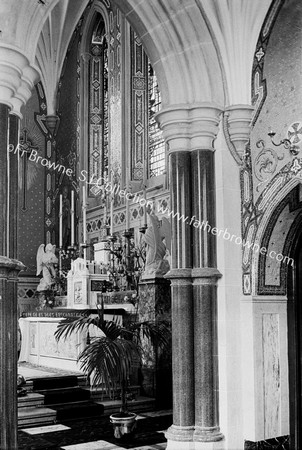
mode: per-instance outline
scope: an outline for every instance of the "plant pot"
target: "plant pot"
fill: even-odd
[[[118,439],[124,436],[125,435],[130,435],[134,430],[136,426],[136,414],[134,413],[115,413],[110,416],[110,422],[112,423],[114,431],[114,437]]]

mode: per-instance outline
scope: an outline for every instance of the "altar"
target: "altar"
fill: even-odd
[[[77,362],[77,358],[87,344],[87,331],[82,332],[72,333],[65,341],[64,339],[56,340],[54,334],[60,321],[68,317],[78,317],[83,313],[79,310],[64,308],[54,308],[52,309],[28,313],[24,313],[19,322],[22,338],[19,362],[28,362],[35,365],[56,368],[63,370],[80,371],[80,366]],[[118,322],[123,323],[123,316],[127,314],[126,309],[116,308],[108,308],[104,316],[105,321],[114,319]],[[100,330],[93,326],[89,326],[89,338],[101,335]],[[97,314],[97,310],[92,309],[90,314]]]
[[[19,358],[19,362],[28,362],[36,365],[45,366],[74,371],[79,371],[79,367],[77,363],[78,356],[85,346],[85,336],[73,333],[68,340],[64,340],[56,341],[54,334],[59,323],[64,318],[56,317],[35,317],[24,317],[19,319],[19,323],[21,331],[22,339],[21,351]]]

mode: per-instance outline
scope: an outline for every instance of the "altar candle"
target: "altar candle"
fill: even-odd
[[[112,194],[111,201],[110,218],[110,233],[112,237],[113,235],[113,207],[114,201],[114,197]]]
[[[62,248],[63,234],[63,198],[61,193],[60,196],[59,213],[59,247]]]
[[[130,230],[129,229],[129,201],[126,195],[126,231]]]
[[[74,192],[72,189],[71,194],[71,246],[74,246],[74,231],[75,233],[74,224],[74,212],[75,214],[74,207]]]
[[[144,187],[144,201],[145,199],[144,204],[144,226],[148,225],[147,224],[147,208],[146,203],[147,205],[146,196],[146,187]]]
[[[86,231],[86,193],[85,184],[83,187],[83,240],[84,242],[82,243],[86,244],[86,238],[87,240]]]

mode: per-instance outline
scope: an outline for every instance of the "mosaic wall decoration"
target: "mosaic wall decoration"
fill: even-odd
[[[285,256],[291,256],[291,246],[298,234],[302,224],[302,205],[299,194],[299,187],[296,187],[280,202],[274,211],[267,226],[261,246],[268,248],[268,253],[273,250]],[[287,289],[287,282],[288,264],[288,260],[278,261],[267,256],[259,254],[259,259],[258,294],[266,294],[271,295],[275,294],[282,295],[286,295]]]
[[[109,29],[110,33],[109,48],[109,105],[110,127],[110,178],[114,184],[121,185],[122,183],[122,99],[121,87],[122,73],[122,48],[121,44],[122,38],[122,16],[120,11],[115,6],[109,14]],[[120,197],[115,197],[114,202],[116,207],[120,202]]]
[[[137,35],[131,29],[131,78],[132,82],[131,89],[131,108],[132,112],[131,125],[131,141],[132,145],[131,164],[131,179],[136,181],[145,179],[147,175],[144,161],[147,161],[148,137],[147,113],[148,109],[148,60],[143,48],[142,44]]]
[[[98,21],[96,21],[96,26],[92,34],[92,38],[90,50],[89,67],[89,122],[88,143],[89,149],[88,156],[89,180],[93,179],[97,180],[108,172],[108,57],[105,24],[101,15],[98,15]],[[98,196],[99,191],[98,186],[92,186],[88,192]]]
[[[152,208],[150,203],[145,211],[144,207],[139,204],[139,202],[130,202],[128,210],[129,220],[129,226],[133,228],[138,228],[143,226],[146,218],[148,221],[148,213],[153,212],[158,215],[159,219],[166,214],[159,212],[163,209],[170,207],[170,196],[167,192],[158,194],[156,197],[148,199],[148,200],[152,201]],[[99,240],[105,237],[104,232],[105,224],[103,215],[100,211],[92,212],[87,221],[87,228],[88,242],[96,236],[98,236]],[[114,231],[121,232],[126,229],[126,221],[127,209],[125,205],[114,210],[113,217]],[[142,198],[138,196],[137,198]]]
[[[38,83],[37,87],[39,95],[40,112],[35,115],[35,118],[45,136],[46,142],[46,148],[45,157],[48,161],[48,164],[45,168],[45,212],[44,216],[45,238],[44,243],[55,243],[55,211],[53,207],[53,203],[55,190],[55,175],[52,164],[56,162],[55,141],[52,135],[48,131],[45,122],[45,116],[46,108],[44,91],[41,83]]]
[[[267,95],[267,90],[266,81],[264,77],[264,61],[270,35],[271,30],[274,24],[276,18],[281,8],[282,4],[282,0],[278,0],[273,2],[268,12],[260,33],[255,52],[253,65],[252,72],[252,103],[255,109],[254,108],[252,123],[254,124],[257,119]]]
[[[269,129],[275,132],[274,141],[277,145],[282,139],[289,139],[293,145],[300,145],[302,112],[299,100],[302,92],[302,84],[295,82],[295,74],[291,77],[287,76],[287,67],[297,67],[297,60],[302,63],[301,52],[296,47],[301,41],[302,33],[300,27],[296,26],[301,20],[302,9],[282,8],[283,1],[277,0],[270,7],[259,37],[254,57],[252,77],[252,101],[255,108],[253,117],[248,158],[241,171],[242,215],[242,240],[262,246],[269,245],[272,250],[277,245],[274,238],[277,229],[271,223],[273,211],[297,184],[301,177],[301,159],[282,145],[275,146],[268,135]],[[285,292],[286,275],[281,264],[264,255],[259,254],[247,245],[243,245],[243,274],[242,281],[244,294],[281,294]],[[294,223],[286,223],[289,219],[282,218],[283,227],[295,227]],[[255,242],[256,239],[264,239],[266,235],[267,242]],[[295,50],[287,52],[289,45]],[[258,261],[258,267],[254,266]]]
[[[257,215],[255,212],[253,201],[253,180],[251,167],[252,167],[250,144],[247,144],[246,149],[245,158],[243,162],[243,167],[240,174],[241,196],[242,200],[241,205],[242,209],[241,213],[242,219],[242,236],[245,241],[253,239],[255,231],[255,223]],[[251,294],[252,281],[251,274],[251,259],[248,247],[244,247],[243,250],[242,262],[243,270],[243,293],[247,295]]]
[[[265,236],[262,242],[258,243],[260,247],[264,247],[269,251],[274,250],[277,254],[283,252],[284,256],[288,256],[289,248],[286,253],[284,248],[275,248],[271,237],[277,218],[281,221],[280,215],[286,204],[290,203],[290,212],[297,210],[300,206],[297,197],[296,191],[292,191],[290,195],[282,199],[282,193],[287,185],[294,187],[300,179],[302,183],[302,158],[295,157],[287,164],[272,178],[270,182],[266,182],[266,186],[254,205],[253,198],[253,181],[248,163],[241,173],[242,203],[242,234],[244,242],[248,242],[252,245],[244,245],[242,261],[243,269],[243,292],[247,295],[251,294],[252,286],[251,272],[252,273],[253,244],[260,226],[265,226]],[[266,255],[259,254],[259,284],[257,290],[259,294],[284,294],[286,291],[286,280],[285,265],[280,262],[273,260]],[[274,169],[277,156],[273,156],[271,149],[260,150],[259,157],[255,159],[259,166],[258,172],[254,170],[256,182],[264,175],[261,171],[261,159],[265,161],[262,167],[268,167],[264,176],[272,176]],[[281,198],[277,208],[272,213],[271,219],[269,223],[265,225],[262,223],[263,217],[268,210],[272,208],[273,201],[276,205],[276,198]],[[283,235],[288,232],[296,216],[296,212],[289,223],[290,216],[286,217],[284,224],[285,230]],[[271,269],[274,271],[269,279],[265,279]],[[281,242],[279,238],[278,245]]]

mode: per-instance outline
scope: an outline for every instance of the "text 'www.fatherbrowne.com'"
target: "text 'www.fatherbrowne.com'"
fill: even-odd
[[[283,263],[290,264],[293,268],[294,264],[294,260],[288,256],[284,256],[283,254],[275,252],[274,250],[268,251],[267,247],[260,247],[257,243],[242,239],[241,237],[230,233],[227,229],[220,229],[212,226],[205,220],[201,221],[197,219],[194,215],[191,217],[181,214],[161,205],[158,208],[158,212],[166,215],[172,218],[199,229],[203,230],[216,236],[221,237],[226,240],[234,243],[254,252],[258,252],[262,255],[268,254],[269,257]]]

